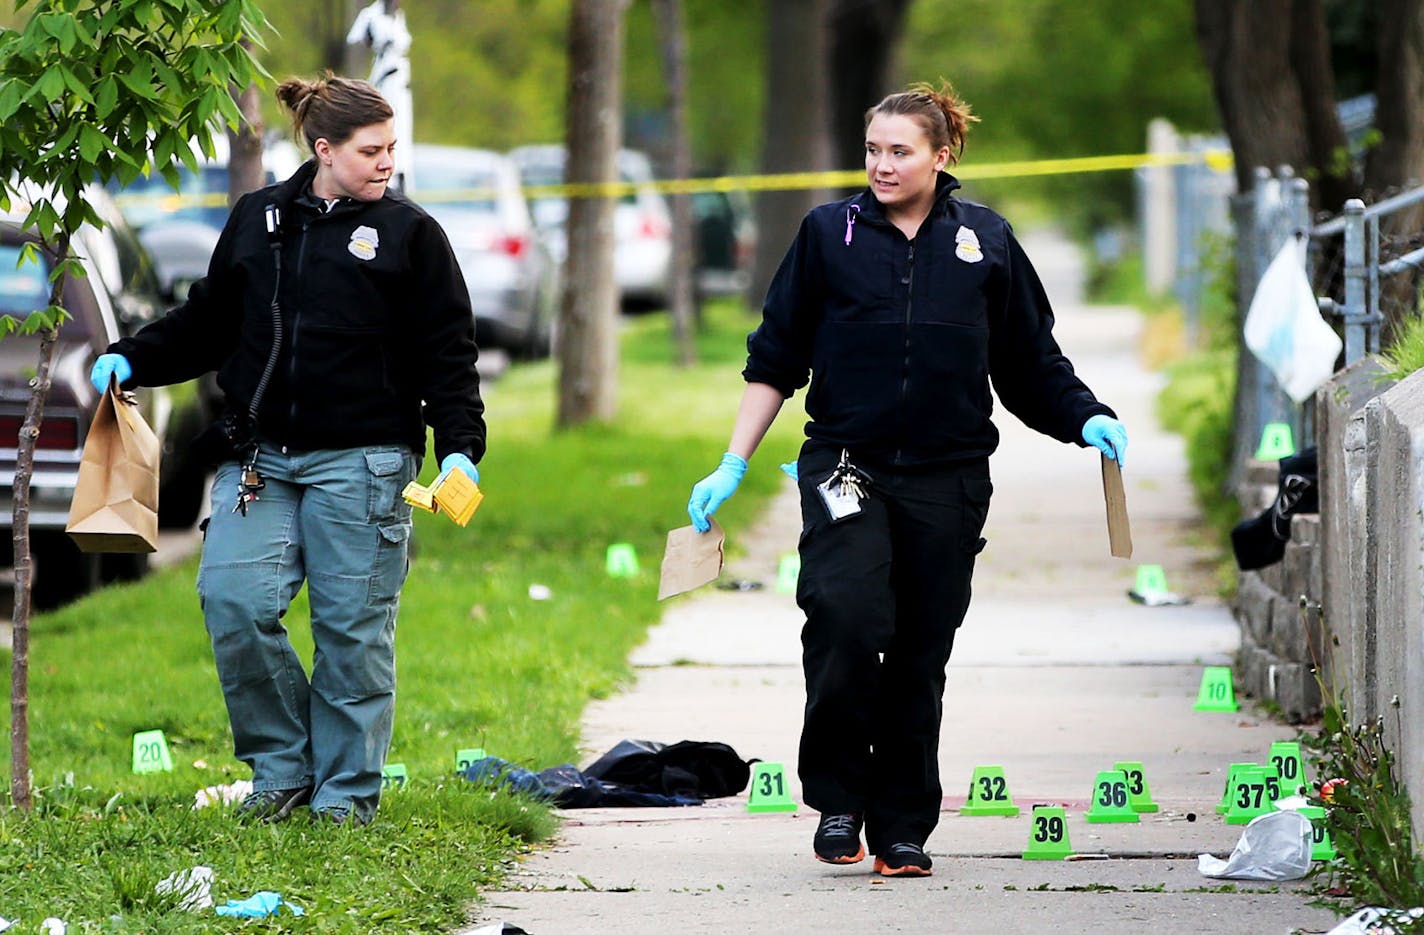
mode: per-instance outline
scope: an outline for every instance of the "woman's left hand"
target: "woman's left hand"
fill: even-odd
[[[1084,441],[1100,450],[1104,455],[1117,461],[1120,468],[1124,466],[1124,458],[1128,440],[1125,426],[1118,420],[1103,414],[1098,414],[1089,418],[1084,425],[1081,433]]]

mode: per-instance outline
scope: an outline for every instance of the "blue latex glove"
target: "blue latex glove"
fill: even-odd
[[[794,480],[799,481],[799,465],[797,461],[781,464],[781,470]]]
[[[245,899],[229,899],[226,905],[215,906],[215,913],[222,916],[249,918],[259,918],[278,914],[281,907],[286,906],[294,916],[304,915],[304,911],[301,907],[286,901],[277,893],[270,891],[261,891]]]
[[[91,370],[90,381],[101,395],[107,391],[111,375],[116,376],[120,386],[132,376],[132,369],[130,364],[123,355],[112,353],[107,353],[100,356],[95,362]]]
[[[465,473],[474,483],[478,484],[480,475],[478,469],[467,456],[462,453],[450,453],[440,463],[441,472],[440,477],[442,478],[452,470],[457,469]]]
[[[1125,426],[1119,421],[1102,413],[1088,418],[1082,429],[1082,437],[1085,442],[1097,448],[1105,455],[1116,460],[1120,468],[1125,464],[1124,456],[1128,441]]]
[[[747,469],[747,462],[737,455],[727,451],[716,470],[694,485],[688,504],[688,513],[697,532],[707,532],[710,528],[709,517],[734,493]]]

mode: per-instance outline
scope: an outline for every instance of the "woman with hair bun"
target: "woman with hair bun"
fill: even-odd
[[[746,384],[728,447],[717,469],[694,486],[687,509],[695,527],[706,532],[710,516],[733,492],[784,400],[808,383],[806,439],[796,465],[803,518],[797,600],[807,617],[802,636],[807,699],[798,757],[805,802],[822,813],[812,846],[818,860],[845,865],[875,854],[874,871],[884,876],[929,876],[933,866],[923,846],[937,823],[941,800],[937,758],[947,661],[970,600],[971,578],[992,491],[988,461],[999,440],[991,415],[990,380],[1006,408],[1031,428],[1064,442],[1091,445],[1121,463],[1127,442],[1125,428],[1076,375],[1052,336],[1053,315],[1043,287],[1006,221],[988,208],[954,196],[959,183],[943,170],[959,161],[973,115],[948,85],[918,84],[884,99],[866,114],[865,159],[868,188],[853,197],[817,207],[808,214],[766,293],[762,323],[748,338]]]
[[[288,79],[276,91],[313,156],[289,180],[243,196],[232,209],[203,279],[194,285],[183,305],[107,350],[95,363],[90,378],[101,393],[115,376],[122,386],[156,386],[188,381],[214,370],[225,398],[224,416],[202,437],[217,466],[197,587],[232,728],[236,756],[253,769],[253,791],[238,808],[240,818],[279,822],[307,804],[314,819],[365,825],[376,813],[392,728],[395,694],[394,640],[400,591],[406,575],[412,512],[401,492],[418,474],[429,426],[442,471],[460,470],[476,482],[486,437],[469,294],[443,231],[424,211],[389,190],[397,142],[389,103],[367,82],[327,76],[315,81]],[[315,651],[308,677],[281,621],[303,581],[307,584]]]

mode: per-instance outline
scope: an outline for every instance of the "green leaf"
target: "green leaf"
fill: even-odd
[[[55,143],[48,156],[64,157],[79,135],[81,125],[77,122],[72,122]]]
[[[133,93],[142,99],[153,100],[157,97],[156,91],[150,80],[150,70],[146,62],[135,62],[131,71],[119,74],[119,80]]]
[[[118,85],[114,77],[110,75],[105,77],[100,84],[96,98],[95,107],[97,116],[101,119],[106,118],[114,109],[118,100]],[[3,103],[3,92],[0,92],[0,103]]]
[[[154,73],[165,89],[172,95],[184,95],[192,83],[185,80],[171,67],[160,58],[153,61],[153,69]]]
[[[104,135],[88,124],[82,124],[79,136],[79,141],[81,156],[87,161],[92,163],[96,158],[110,146],[110,142]]]
[[[174,131],[170,129],[164,129],[157,134],[153,148],[153,162],[160,167],[166,167],[172,164],[174,152]]]
[[[22,98],[22,89],[19,81],[10,81],[4,83],[3,87],[0,87],[0,124],[7,120],[18,111]]]
[[[15,333],[20,324],[19,320],[10,315],[0,315],[0,338],[10,334]]]
[[[93,48],[97,46],[97,41],[94,35],[87,28],[84,24],[83,18],[75,16],[72,21],[72,24],[77,40],[81,42],[88,47]]]
[[[37,90],[47,103],[55,103],[63,94],[65,82],[61,67],[51,66],[45,70],[36,85]]]
[[[63,65],[59,66],[65,84],[73,94],[86,104],[93,105],[95,102],[86,84],[69,68]]]

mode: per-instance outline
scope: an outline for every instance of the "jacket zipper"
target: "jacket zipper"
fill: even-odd
[[[902,366],[902,381],[899,402],[899,410],[903,414],[908,390],[908,379],[910,364],[910,331],[912,312],[912,298],[915,250],[914,243],[910,242],[908,246],[908,269],[901,282],[907,286],[905,314],[904,354]],[[895,464],[900,465],[902,458],[902,449],[897,448],[894,459]]]
[[[301,304],[299,300],[292,309],[291,324],[291,343],[289,349],[289,374],[288,378],[289,408],[289,432],[297,423],[297,350],[299,338],[299,321]],[[301,237],[298,244],[298,252],[296,268],[296,281],[299,285],[303,281],[305,251],[311,220],[305,220],[302,226]]]

